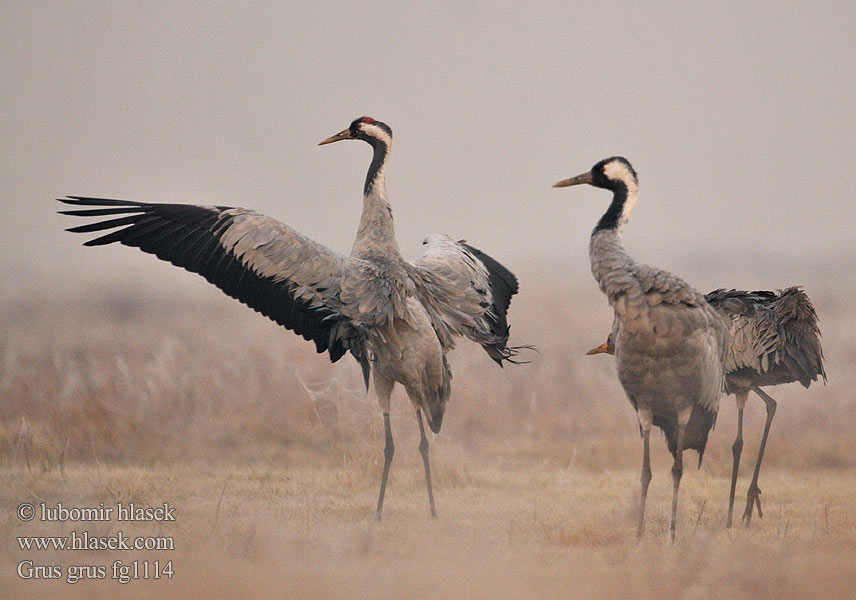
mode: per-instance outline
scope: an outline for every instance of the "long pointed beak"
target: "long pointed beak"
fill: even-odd
[[[581,174],[574,177],[557,182],[551,187],[557,188],[583,184],[592,184],[592,179],[591,172],[586,172]]]
[[[332,136],[325,139],[318,144],[319,146],[343,140],[350,139],[354,139],[351,135],[349,128],[342,131]]]
[[[608,352],[607,345],[606,341],[600,345],[586,352],[586,355],[594,355]]]

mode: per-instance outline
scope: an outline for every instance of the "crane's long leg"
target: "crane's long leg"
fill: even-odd
[[[380,489],[375,518],[376,521],[380,521],[382,516],[382,510],[386,486],[389,472],[394,453],[394,444],[391,429],[389,412],[384,412],[383,416],[385,435],[384,460]]]
[[[676,522],[679,486],[683,469],[682,454],[686,427],[692,411],[692,406],[680,411],[678,415],[677,445],[672,469],[673,487],[673,493],[670,529],[670,539],[673,544],[675,541]]]
[[[390,466],[394,455],[394,444],[391,431],[390,418],[390,400],[394,382],[379,375],[375,370],[374,382],[375,390],[379,405],[383,414],[383,419],[385,435],[384,458],[384,465],[382,473],[380,489],[375,518],[376,521],[380,521],[382,516],[382,510],[384,498]]]
[[[437,515],[435,508],[430,471],[429,458],[429,443],[425,433],[421,412],[419,409],[416,409],[416,416],[419,426],[421,439],[420,440],[419,449],[423,459],[426,481],[427,490],[430,506],[431,517],[436,519]]]
[[[752,388],[766,404],[767,417],[752,480],[747,493],[747,504],[743,516],[747,528],[750,524],[754,505],[757,505],[758,513],[759,517],[763,517],[760,500],[761,491],[758,487],[758,478],[768,436],[772,421],[776,411],[777,405],[775,400],[758,387]]]
[[[650,453],[650,432],[653,421],[653,415],[650,408],[645,409],[639,408],[639,422],[643,440],[643,462],[641,474],[641,498],[639,519],[637,533],[637,537],[641,538],[644,532],[644,522],[645,510],[648,487],[651,480]]]
[[[732,525],[736,485],[740,461],[743,445],[743,419],[745,406],[748,396],[748,392],[738,392],[736,396],[736,402],[738,411],[737,434],[736,438],[732,447],[733,459],[732,477],[731,482],[727,520],[726,526],[730,528]]]

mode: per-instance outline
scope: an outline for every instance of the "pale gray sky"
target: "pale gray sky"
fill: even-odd
[[[388,122],[396,136],[387,180],[403,253],[414,257],[425,234],[438,231],[465,238],[507,263],[523,277],[543,265],[556,266],[564,279],[593,287],[585,251],[588,234],[609,200],[607,193],[592,189],[553,190],[551,183],[586,170],[601,157],[624,154],[640,173],[640,199],[625,238],[629,251],[640,260],[672,269],[703,288],[725,285],[761,287],[830,280],[823,265],[849,266],[856,255],[853,173],[856,156],[856,2],[615,3],[591,2],[392,2],[151,3],[111,2],[4,2],[2,6],[0,125],[2,226],[0,282],[6,295],[42,288],[52,290],[106,282],[202,287],[204,282],[128,247],[81,249],[85,237],[63,232],[73,219],[56,215],[54,197],[71,194],[254,207],[338,250],[348,252],[358,222],[363,178],[370,158],[368,146],[357,142],[318,148],[315,144],[363,114]]]

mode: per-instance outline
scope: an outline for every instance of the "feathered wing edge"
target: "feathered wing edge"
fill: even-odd
[[[820,340],[821,336],[816,310],[806,293],[800,287],[791,287],[778,292],[778,297],[773,306],[773,310],[781,324],[785,340],[784,351],[795,365],[790,367],[797,376],[800,382],[806,388],[820,376],[825,384],[827,379],[823,362],[823,352]]]
[[[759,373],[765,373],[776,368],[807,388],[819,376],[826,382],[826,378],[817,314],[809,298],[800,287],[794,286],[776,292],[768,291],[748,291],[718,289],[706,294],[705,298],[713,306],[731,319],[730,346],[728,350],[728,366],[731,370],[750,369]]]
[[[424,254],[408,266],[411,277],[416,286],[416,293],[428,311],[441,342],[446,349],[454,348],[453,336],[464,336],[480,344],[492,359],[501,366],[506,362],[517,364],[525,362],[516,358],[522,349],[535,349],[530,345],[507,346],[510,328],[507,321],[507,313],[512,297],[519,289],[516,277],[495,259],[462,241],[458,242],[445,235],[435,234],[425,240],[428,248]]]
[[[145,203],[123,200],[69,196],[58,201],[77,207],[91,207],[59,212],[71,216],[111,218],[67,229],[78,234],[113,230],[83,244],[89,246],[105,245],[116,242],[140,249],[172,264],[201,275],[224,292],[286,328],[315,343],[317,353],[327,351],[332,362],[338,361],[349,350],[360,364],[367,389],[371,364],[365,347],[366,334],[337,310],[337,290],[344,257],[315,242],[273,219],[248,210],[228,207]]]
[[[488,278],[493,300],[490,310],[485,312],[485,316],[490,326],[490,332],[500,338],[502,342],[483,346],[490,357],[502,367],[503,361],[515,364],[524,364],[530,362],[517,359],[521,350],[536,350],[533,345],[508,346],[507,342],[510,334],[510,326],[507,321],[507,314],[512,298],[519,290],[519,286],[516,276],[501,264],[490,256],[478,249],[461,241],[462,246],[484,265],[488,273]]]

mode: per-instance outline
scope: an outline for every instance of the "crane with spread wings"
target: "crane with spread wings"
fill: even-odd
[[[380,520],[388,474],[394,451],[389,415],[391,393],[396,382],[404,387],[414,407],[420,431],[420,451],[423,458],[431,515],[436,516],[428,456],[429,446],[422,420],[423,413],[432,431],[439,432],[450,393],[451,372],[446,356],[455,345],[455,338],[462,336],[479,343],[496,363],[513,362],[519,348],[508,346],[509,328],[506,317],[511,298],[518,290],[517,278],[493,258],[462,241],[435,233],[426,239],[427,251],[412,263],[402,259],[394,233],[392,214],[385,191],[385,165],[391,149],[392,132],[388,125],[366,116],[318,145],[351,139],[366,141],[374,150],[364,187],[362,216],[350,256],[335,252],[268,216],[243,208],[141,202],[72,196],[58,200],[76,208],[62,213],[82,217],[110,217],[68,229],[79,234],[112,230],[84,243],[89,247],[117,243],[134,247],[206,278],[227,294],[314,343],[318,353],[326,352],[333,363],[349,352],[361,366],[367,389],[372,376],[383,419],[385,435],[384,464],[375,518]]]

